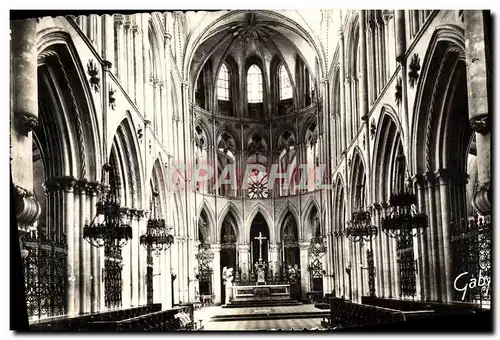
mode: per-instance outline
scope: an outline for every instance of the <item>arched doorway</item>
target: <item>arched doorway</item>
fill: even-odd
[[[250,234],[250,241],[251,261],[253,267],[256,263],[260,261],[266,264],[269,260],[269,229],[267,223],[262,214],[259,211],[254,218],[251,225]]]
[[[281,228],[282,250],[282,260],[285,277],[290,284],[291,299],[300,300],[301,295],[300,280],[300,251],[298,241],[298,230],[296,221],[293,215],[289,211],[285,217]]]
[[[237,232],[236,234],[237,227],[236,220],[231,212],[225,218],[223,222],[221,233],[220,267],[221,296],[221,301],[225,301],[225,288],[223,276],[223,267],[233,268],[233,273],[235,273],[238,266],[237,261],[236,250]]]

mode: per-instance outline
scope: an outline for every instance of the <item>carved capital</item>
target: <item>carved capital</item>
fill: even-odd
[[[425,180],[426,184],[426,187],[430,187],[434,185],[435,183],[435,174],[429,171],[425,173],[424,172],[423,176]]]
[[[380,211],[382,207],[380,203],[376,202],[374,202],[371,206],[372,210],[375,211]]]
[[[87,186],[87,193],[92,196],[96,195],[100,192],[101,188],[101,183],[100,183],[96,181],[88,181]]]
[[[145,215],[145,211],[141,209],[137,209],[135,212],[135,215],[138,220],[143,219]]]
[[[299,245],[300,251],[308,250],[310,245],[310,243],[308,242],[300,242]]]
[[[88,186],[89,184],[87,180],[85,179],[78,179],[80,180],[75,180],[74,185],[74,191],[80,194],[85,194],[88,190]]]
[[[26,230],[36,222],[41,212],[41,208],[39,202],[33,197],[33,193],[30,191],[18,186],[14,186],[15,205],[16,211],[16,217],[18,224],[19,228]]]
[[[210,249],[214,252],[220,252],[221,248],[221,244],[219,243],[214,243],[216,244],[211,244],[211,245]]]
[[[485,183],[479,183],[477,190],[474,194],[473,198],[472,203],[473,208],[481,215],[486,216],[491,214],[491,185],[490,181]]]
[[[111,62],[107,60],[103,60],[102,63],[102,64],[104,71],[108,71],[109,72],[111,70],[112,66],[112,62]]]
[[[28,136],[28,133],[34,130],[36,127],[38,123],[38,116],[34,114],[25,112],[17,112],[19,113],[15,113],[15,124],[16,130],[26,136]]]
[[[489,133],[491,129],[491,123],[490,125],[489,115],[479,115],[474,117],[470,120],[470,124],[471,128],[474,132],[479,133],[483,135],[485,135]]]
[[[411,179],[412,183],[417,186],[418,189],[422,189],[424,185],[425,180],[423,175],[421,174],[417,174],[411,177]]]

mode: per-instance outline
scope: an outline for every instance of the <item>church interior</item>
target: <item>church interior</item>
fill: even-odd
[[[49,16],[10,21],[10,120],[12,204],[15,208],[13,257],[19,257],[21,279],[16,288],[24,296],[29,329],[38,331],[303,330],[332,330],[374,325],[386,327],[413,322],[422,325],[439,318],[477,315],[491,311],[492,197],[491,152],[491,13],[479,10],[230,10]]]

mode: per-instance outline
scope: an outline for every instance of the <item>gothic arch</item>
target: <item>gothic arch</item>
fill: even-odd
[[[264,218],[267,224],[269,231],[270,238],[270,242],[276,242],[276,227],[273,222],[273,220],[271,216],[263,204],[257,203],[250,211],[247,216],[245,226],[245,232],[243,238],[244,242],[249,243],[250,231],[252,223],[256,215],[260,212]]]
[[[219,242],[221,241],[221,234],[223,223],[227,216],[231,213],[234,218],[236,223],[237,230],[236,228],[235,232],[238,239],[238,242],[243,243],[243,237],[240,232],[241,228],[244,224],[243,223],[244,220],[242,215],[238,208],[237,208],[233,202],[228,202],[224,208],[220,212],[217,224],[216,235],[216,241]]]
[[[123,179],[123,183],[125,186],[125,198],[129,208],[139,208],[143,207],[144,199],[144,192],[143,188],[144,178],[142,168],[142,162],[140,149],[136,134],[132,132],[133,128],[131,124],[131,120],[126,116],[119,125],[115,133],[111,147],[116,149],[119,159],[121,159],[122,166],[126,175]]]
[[[351,212],[357,208],[357,202],[362,205],[366,203],[367,196],[366,189],[367,191],[366,182],[366,167],[362,152],[356,147],[353,153],[351,163],[352,161],[350,172],[350,200]],[[363,197],[366,202],[359,202]]]
[[[208,220],[207,222],[208,226],[209,233],[206,242],[209,243],[214,243],[217,238],[215,234],[216,230],[214,221],[215,221],[213,212],[212,211],[207,201],[204,199],[201,203],[196,214],[197,219],[195,225],[195,238],[198,237],[198,221],[201,216],[202,212],[205,212],[205,214]]]
[[[431,148],[435,146],[436,158],[442,150],[442,146],[433,144],[440,125],[438,122],[443,121],[443,115],[442,104],[445,100],[446,92],[443,87],[448,87],[460,61],[465,61],[465,45],[464,32],[462,28],[454,25],[444,25],[436,28],[434,32],[425,55],[421,73],[417,86],[412,125],[411,130],[414,137],[410,151],[411,166],[414,174],[422,173],[436,166],[441,160],[431,157]]]
[[[285,217],[286,217],[288,212],[292,214],[296,221],[298,227],[298,225],[300,220],[300,216],[299,212],[295,206],[289,201],[287,201],[280,209],[277,215],[276,220],[278,228],[281,228],[283,222]]]
[[[46,148],[46,180],[56,176],[70,176],[96,181],[100,180],[102,165],[103,164],[96,108],[85,71],[69,33],[58,28],[47,28],[37,32],[38,68],[38,91],[45,95],[39,95],[39,120],[38,125],[34,132],[34,139],[39,145],[39,149]],[[91,60],[100,68],[98,62]],[[41,100],[50,97],[48,101]]]
[[[406,155],[404,151],[404,146],[401,131],[401,126],[390,111],[384,110],[379,119],[377,132],[375,138],[375,151],[373,159],[372,176],[373,190],[372,190],[374,202],[382,203],[389,199],[391,183],[386,183],[390,165],[395,164],[399,146],[403,148],[403,153]]]
[[[165,176],[162,165],[164,164],[159,154],[155,161],[152,169],[151,174],[150,180],[159,194],[160,206],[160,210],[162,213],[162,218],[166,218],[167,206],[167,193],[165,189],[167,186],[165,182]]]
[[[195,128],[195,129],[199,126],[202,130],[207,138],[206,145],[210,145],[208,146],[214,145],[214,140],[212,136],[211,129],[209,129],[208,124],[205,119],[201,116],[197,118],[194,124]]]
[[[322,216],[320,206],[317,200],[314,196],[310,196],[305,205],[303,210],[302,217],[302,227],[299,231],[299,236],[302,236],[301,239],[309,241],[313,236],[315,234],[315,230],[312,230],[312,227],[309,221],[310,214],[314,207],[316,209],[318,216],[322,235],[324,235],[324,221],[321,220]]]

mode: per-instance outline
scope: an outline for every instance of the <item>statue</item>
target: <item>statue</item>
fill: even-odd
[[[223,267],[223,278],[225,286],[226,291],[225,298],[225,304],[229,304],[229,303],[232,299],[232,292],[233,272],[233,268],[231,268]]]
[[[266,284],[265,279],[265,264],[261,261],[255,263],[255,269],[257,277],[257,284]]]

